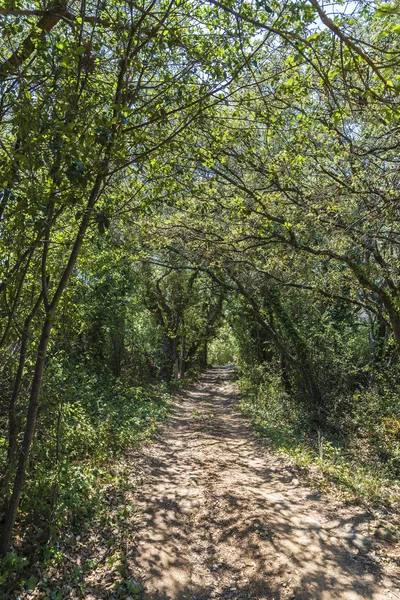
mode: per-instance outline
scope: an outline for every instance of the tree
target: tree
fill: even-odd
[[[218,96],[229,83],[228,69],[240,70],[233,45],[225,36],[225,21],[198,8],[195,14],[190,3],[158,2],[154,0],[142,6],[123,1],[100,7],[96,4],[74,5],[66,14],[63,5],[42,10],[7,11],[3,31],[6,39],[14,38],[15,49],[2,63],[2,119],[5,135],[2,151],[5,167],[2,184],[3,244],[4,253],[2,290],[6,303],[6,321],[3,338],[7,350],[19,339],[14,324],[26,321],[40,298],[40,309],[35,310],[35,342],[30,349],[36,356],[32,375],[24,438],[20,449],[14,484],[0,543],[0,553],[6,552],[20,500],[29,454],[33,439],[50,336],[60,303],[78,261],[88,231],[96,224],[101,234],[109,225],[109,212],[123,206],[129,198],[126,190],[142,184],[142,164],[152,155],[175,143],[184,130],[200,116],[207,106],[220,101]],[[207,51],[214,42],[202,36],[202,28],[209,26],[223,53],[217,62]],[[27,311],[22,293],[29,279],[35,282],[34,297]],[[10,415],[16,401],[13,396]]]

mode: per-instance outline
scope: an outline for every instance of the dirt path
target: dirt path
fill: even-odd
[[[357,600],[399,600],[400,582],[384,573],[374,559],[367,534],[369,515],[358,508],[350,509],[330,503],[330,499],[321,497],[296,479],[296,474],[288,462],[270,452],[255,436],[245,419],[234,411],[234,389],[227,369],[214,369],[206,373],[201,382],[178,400],[172,418],[162,432],[159,441],[147,448],[144,467],[145,481],[134,501],[139,507],[139,530],[129,567],[132,573],[139,574],[149,600],[204,600],[210,598],[236,599]]]

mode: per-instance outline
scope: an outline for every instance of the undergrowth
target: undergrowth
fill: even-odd
[[[316,429],[311,423],[306,409],[285,391],[279,374],[266,370],[261,378],[248,370],[240,375],[237,382],[240,394],[238,408],[249,417],[260,436],[268,438],[274,449],[290,457],[296,465],[305,469],[312,481],[321,490],[334,486],[349,503],[364,504],[370,508],[393,512],[400,512],[399,460],[400,454],[400,419],[393,412],[389,417],[384,408],[385,404],[394,407],[393,397],[389,403],[380,389],[377,393],[373,387],[358,391],[354,411],[345,411],[346,399],[340,398],[331,413],[325,427]],[[392,393],[386,389],[386,395]]]
[[[77,371],[60,377],[60,373],[48,377],[44,393],[44,401],[50,409],[40,418],[38,435],[32,453],[32,463],[21,504],[21,510],[12,549],[3,560],[0,569],[0,598],[17,598],[31,590],[40,591],[40,598],[56,599],[64,597],[60,591],[70,578],[76,579],[76,572],[66,569],[64,582],[54,582],[43,574],[61,561],[68,562],[62,549],[68,540],[90,529],[91,525],[105,529],[110,528],[110,499],[123,496],[133,480],[127,457],[128,452],[149,442],[156,431],[158,422],[167,419],[172,388],[162,383],[140,387],[119,380],[101,379]],[[5,443],[2,450],[5,461]],[[115,518],[120,524],[120,516]]]

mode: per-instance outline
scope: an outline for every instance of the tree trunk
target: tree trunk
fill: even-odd
[[[385,308],[386,307],[388,311],[390,320],[392,327],[394,338],[397,345],[400,346],[400,316],[396,308],[392,305],[386,304]]]
[[[184,376],[185,372],[185,339],[183,336],[181,340],[180,359],[180,376],[181,380]]]
[[[19,362],[14,382],[12,394],[9,406],[9,428],[8,451],[8,458],[10,465],[13,461],[16,453],[18,428],[17,426],[16,409],[17,401],[20,391],[25,365],[30,326],[32,321],[36,314],[40,306],[42,294],[40,294],[32,310],[25,320],[21,340],[21,344]]]
[[[168,381],[172,379],[177,379],[178,377],[179,358],[177,344],[177,339],[169,336],[164,336],[164,350],[166,357],[165,377]]]
[[[173,377],[176,381],[179,377],[179,360],[178,347],[177,338],[173,338],[172,341],[172,356],[171,356],[173,368]]]
[[[4,555],[7,551],[16,517],[20,501],[30,449],[32,444],[35,428],[45,361],[52,323],[51,322],[51,316],[47,315],[42,329],[31,390],[25,431],[18,463],[13,490],[6,515],[4,526],[0,538],[0,556]]]
[[[200,361],[200,369],[202,370],[206,368],[207,366],[208,345],[207,341],[205,341],[201,349],[199,363]]]

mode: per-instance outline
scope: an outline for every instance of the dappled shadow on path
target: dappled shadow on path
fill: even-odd
[[[298,481],[296,470],[284,459],[273,454],[257,438],[243,417],[232,409],[235,399],[231,370],[213,368],[205,374],[200,383],[177,398],[173,416],[164,428],[158,441],[146,450],[144,484],[131,502],[139,508],[135,525],[137,533],[134,545],[127,550],[127,572],[133,573],[143,586],[148,600],[199,600],[211,598],[237,599],[356,600],[360,599],[389,600],[400,598],[400,589],[373,558],[368,533],[370,515],[359,508],[348,509],[334,504]],[[104,597],[94,586],[91,598]]]

